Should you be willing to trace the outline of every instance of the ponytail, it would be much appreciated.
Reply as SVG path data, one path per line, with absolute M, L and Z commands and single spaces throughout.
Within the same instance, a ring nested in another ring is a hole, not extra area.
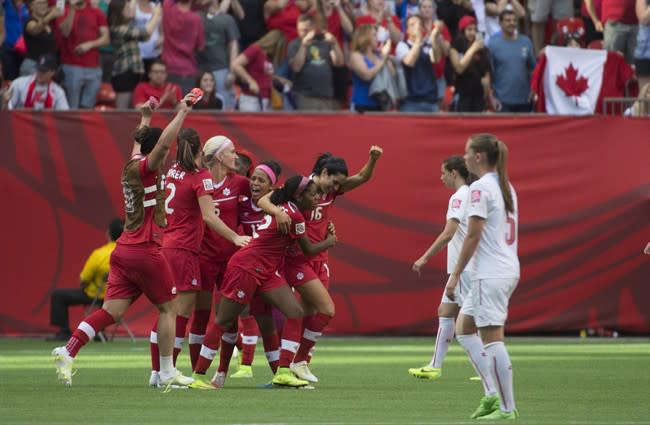
M 514 213 L 514 204 L 507 173 L 507 167 L 508 151 L 507 146 L 493 135 L 487 133 L 483 133 L 470 136 L 470 142 L 469 147 L 476 152 L 482 152 L 486 154 L 487 162 L 490 167 L 495 167 L 498 175 L 499 186 L 501 190 L 505 206 L 507 212 Z
M 198 133 L 193 129 L 188 128 L 180 130 L 178 137 L 178 148 L 176 157 L 176 161 L 183 171 L 192 171 L 197 168 L 195 159 L 199 152 L 201 146 L 200 143 L 200 139 Z

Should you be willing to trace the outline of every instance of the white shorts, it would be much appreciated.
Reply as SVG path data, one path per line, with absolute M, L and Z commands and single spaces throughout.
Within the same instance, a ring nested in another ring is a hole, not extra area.
M 514 291 L 518 282 L 518 278 L 493 278 L 489 279 L 484 279 L 474 280 L 472 284 L 472 301 L 475 323 L 478 328 L 489 326 L 503 326 L 507 320 L 509 298 Z
M 466 271 L 461 273 L 458 285 L 456 287 L 454 293 L 455 300 L 453 301 L 447 297 L 446 292 L 443 288 L 441 303 L 448 303 L 457 304 L 459 307 L 463 305 L 463 300 L 470 294 L 472 281 L 470 272 Z

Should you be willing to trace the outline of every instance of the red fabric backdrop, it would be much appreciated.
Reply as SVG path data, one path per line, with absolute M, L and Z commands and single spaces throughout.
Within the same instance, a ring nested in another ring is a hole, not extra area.
M 650 258 L 640 254 L 650 235 L 649 121 L 613 117 L 563 118 L 545 117 L 427 117 L 335 115 L 220 115 L 192 114 L 185 125 L 197 129 L 203 138 L 223 133 L 253 153 L 258 159 L 273 158 L 282 161 L 284 178 L 297 173 L 308 173 L 317 152 L 331 151 L 346 158 L 353 173 L 365 162 L 370 144 L 381 144 L 385 151 L 372 182 L 338 200 L 334 215 L 340 242 L 331 252 L 332 289 L 337 311 L 330 332 L 340 334 L 431 334 L 446 275 L 444 253 L 434 258 L 420 279 L 409 267 L 442 229 L 449 193 L 439 181 L 440 162 L 449 155 L 462 153 L 467 136 L 479 132 L 493 132 L 510 146 L 510 176 L 520 198 L 520 254 L 523 276 L 512 300 L 508 325 L 509 332 L 560 332 L 600 326 L 628 333 L 650 333 L 650 312 L 646 302 L 650 297 Z M 119 172 L 131 148 L 131 134 L 138 121 L 137 114 L 109 113 L 29 113 L 0 114 L 0 191 L 2 195 L 3 251 L 1 262 L 0 334 L 49 333 L 49 290 L 78 285 L 78 273 L 90 251 L 104 242 L 104 229 L 111 218 L 122 214 Z M 142 336 L 148 333 L 156 312 L 142 298 L 126 315 L 132 329 Z M 82 308 L 72 309 L 72 327 L 81 318 Z M 153 121 L 161 126 L 172 116 L 164 113 Z

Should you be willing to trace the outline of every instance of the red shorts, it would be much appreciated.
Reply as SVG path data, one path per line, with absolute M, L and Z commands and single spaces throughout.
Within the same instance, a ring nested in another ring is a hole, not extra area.
M 176 288 L 178 292 L 197 291 L 201 290 L 201 279 L 198 255 L 189 251 L 184 249 L 166 248 L 162 248 L 161 251 L 166 260 L 169 265 Z
M 149 244 L 123 245 L 118 243 L 110 258 L 110 269 L 105 300 L 138 298 L 142 292 L 154 305 L 160 305 L 176 298 L 176 289 L 169 266 L 160 251 L 158 245 L 151 243 Z
M 253 298 L 250 303 L 250 310 L 249 315 L 254 316 L 268 315 L 272 314 L 272 310 L 273 306 L 267 302 L 265 298 L 258 293 Z M 271 286 L 274 288 L 287 284 L 285 279 L 277 270 L 269 280 Z
M 299 286 L 305 283 L 316 279 L 320 280 L 325 288 L 328 289 L 329 285 L 329 268 L 327 262 L 323 261 L 307 261 L 303 260 L 295 261 L 288 257 L 285 262 L 285 274 L 286 280 L 290 286 L 295 287 Z
M 246 305 L 250 304 L 255 295 L 259 292 L 266 292 L 277 288 L 287 284 L 283 279 L 271 278 L 265 281 L 261 281 L 251 274 L 244 270 L 238 267 L 227 267 L 220 290 L 222 296 L 241 304 Z
M 199 262 L 201 291 L 213 292 L 221 286 L 226 268 L 227 261 L 221 262 L 216 262 L 214 261 L 210 262 L 200 259 Z

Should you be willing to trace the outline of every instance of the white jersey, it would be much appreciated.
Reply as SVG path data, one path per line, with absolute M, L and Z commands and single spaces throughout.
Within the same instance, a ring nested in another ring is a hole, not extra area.
M 473 257 L 474 261 L 475 279 L 502 278 L 520 278 L 520 266 L 517 254 L 518 224 L 518 206 L 517 197 L 514 187 L 510 185 L 515 213 L 507 213 L 498 181 L 498 176 L 494 171 L 486 174 L 470 186 L 469 191 L 470 200 L 467 212 L 468 217 L 476 216 L 485 219 L 482 235 L 476 251 Z
M 463 243 L 467 233 L 467 209 L 469 198 L 469 186 L 463 185 L 449 198 L 448 209 L 446 215 L 446 221 L 453 219 L 458 221 L 458 227 L 447 247 L 447 269 L 448 273 L 452 273 L 455 269 Z M 465 270 L 471 270 L 471 266 L 469 263 Z

